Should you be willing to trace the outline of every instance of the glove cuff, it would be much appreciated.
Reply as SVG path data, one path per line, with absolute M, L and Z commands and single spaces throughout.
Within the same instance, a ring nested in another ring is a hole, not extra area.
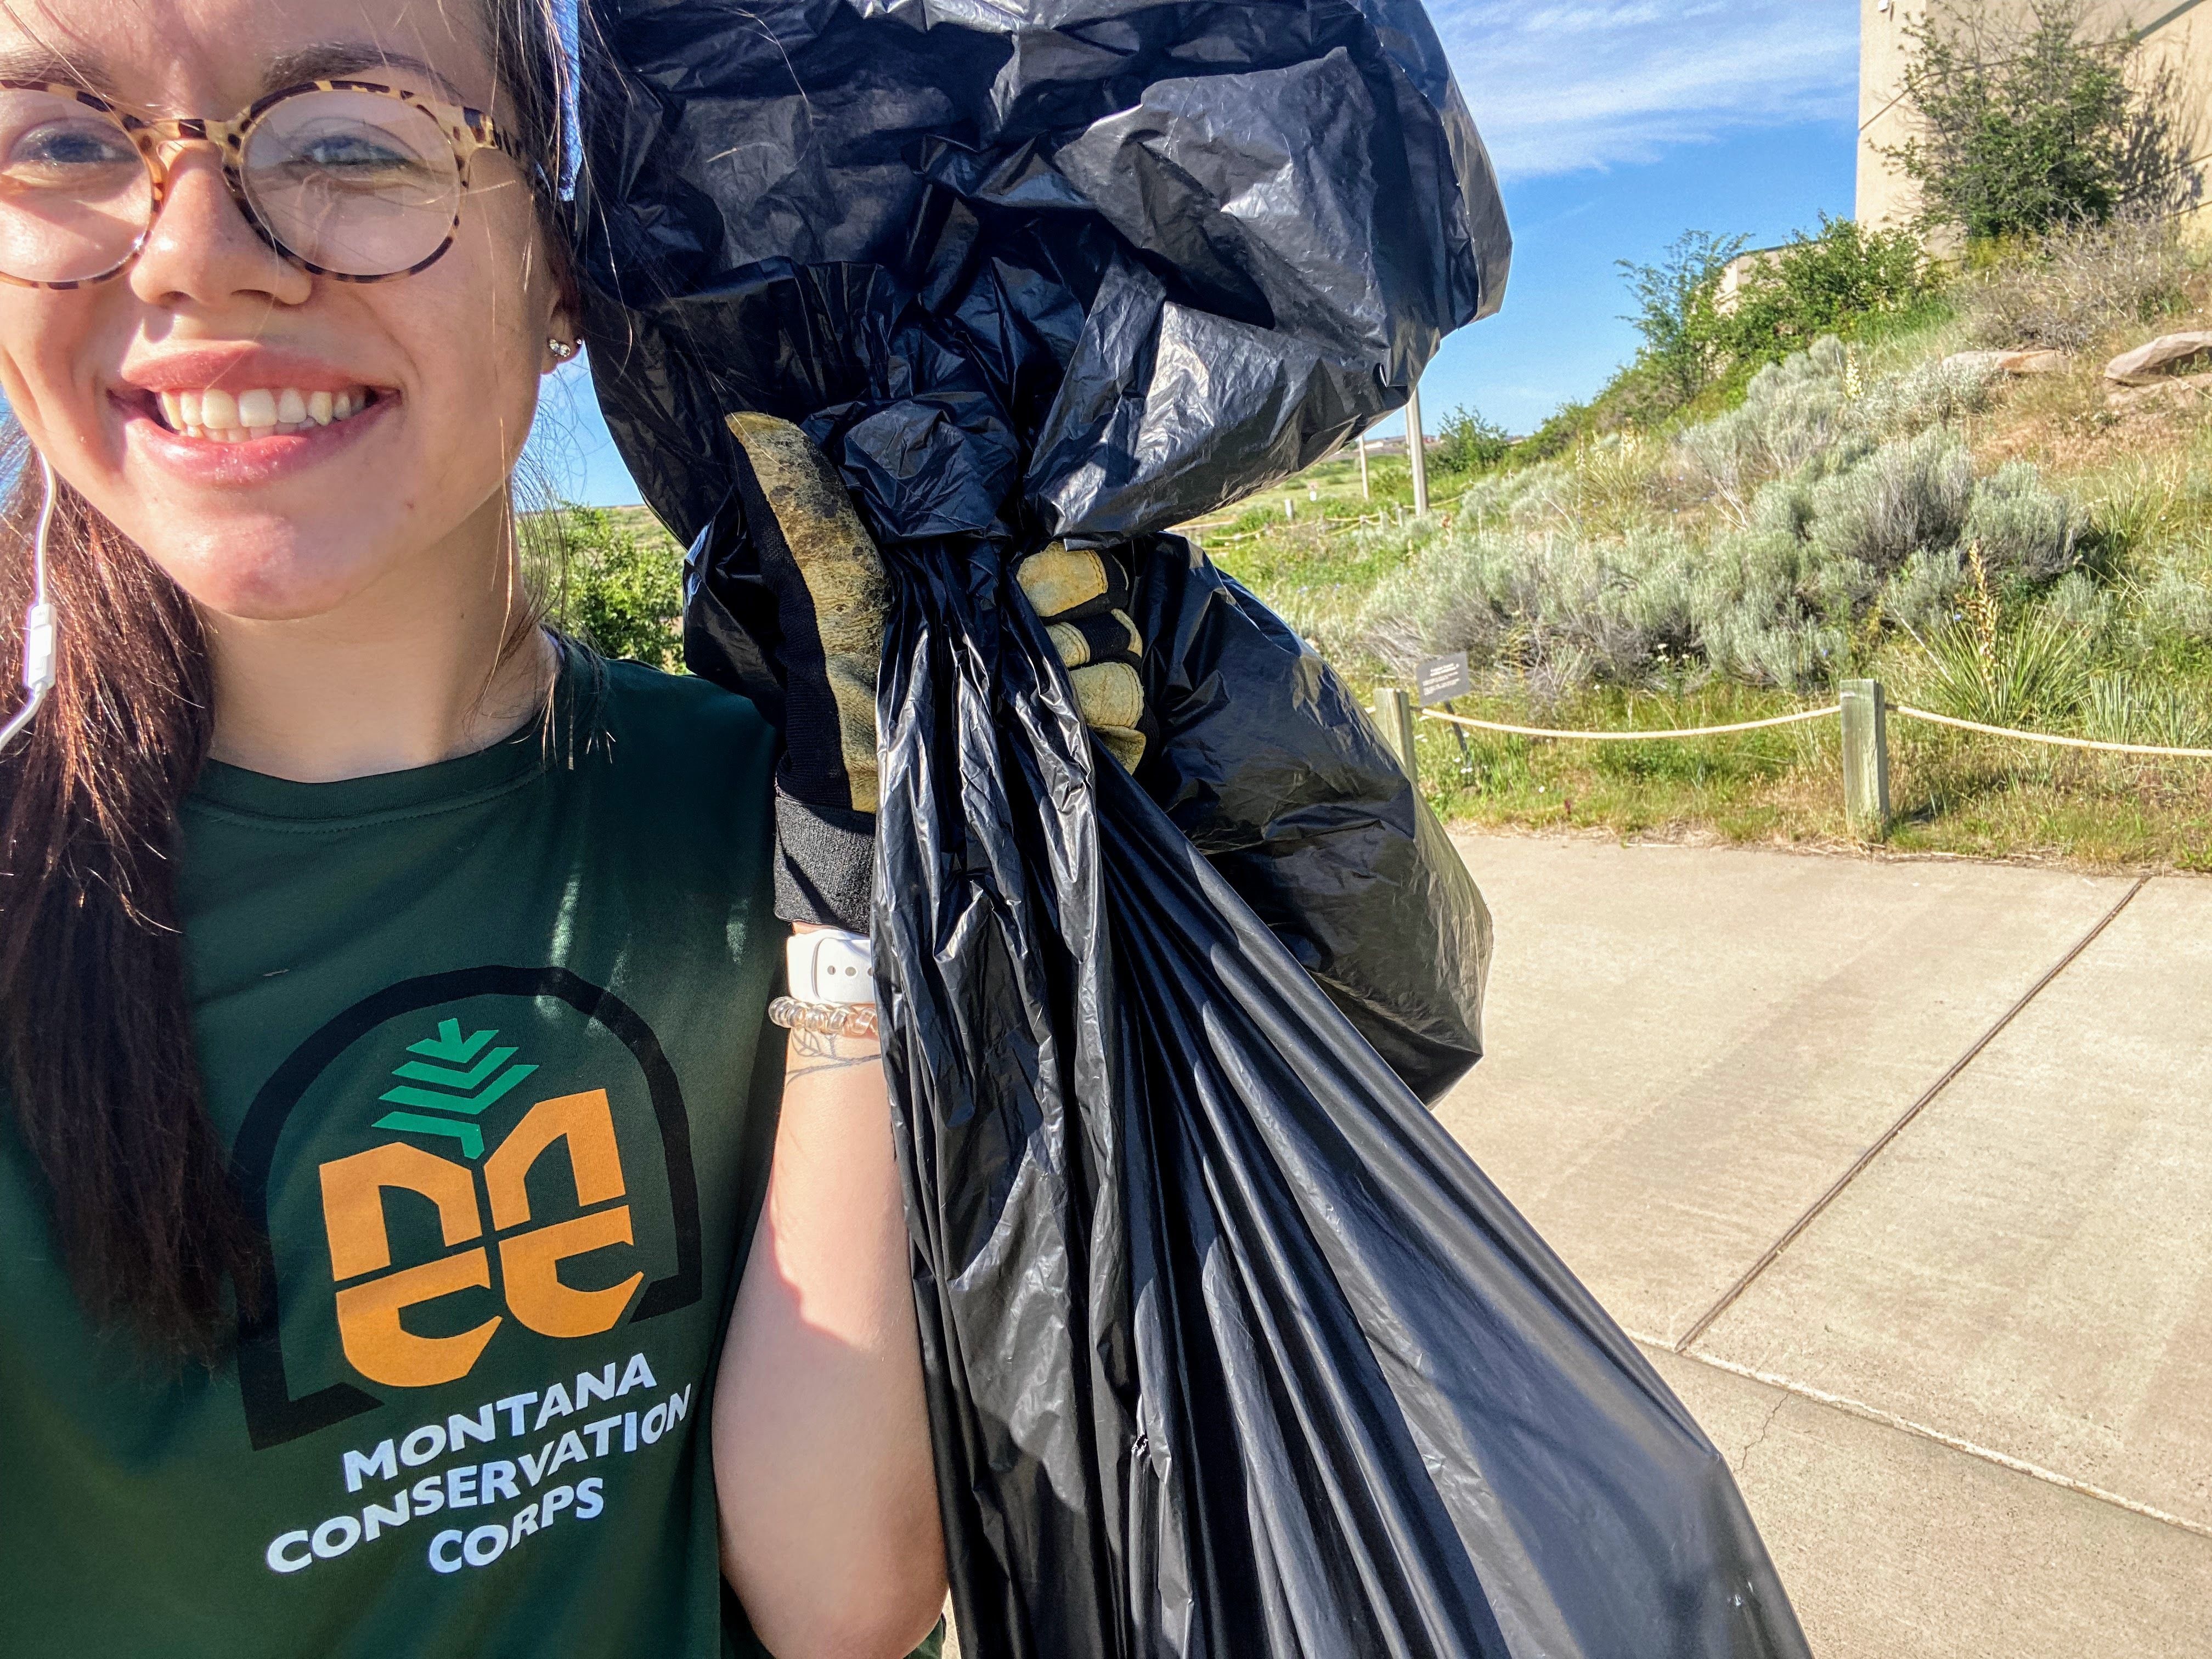
M 779 783 L 775 792 L 776 850 L 773 877 L 775 912 L 782 920 L 830 926 L 865 935 L 871 928 L 875 821 L 872 815 L 803 802 L 787 793 Z

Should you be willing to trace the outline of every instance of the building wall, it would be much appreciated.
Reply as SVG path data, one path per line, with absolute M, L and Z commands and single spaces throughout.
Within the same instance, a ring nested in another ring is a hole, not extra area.
M 1910 135 L 1909 109 L 1899 97 L 1909 46 L 1905 27 L 1925 15 L 1929 0 L 1861 0 L 1862 34 L 1856 216 L 1863 225 L 1880 226 L 1908 222 L 1921 210 L 1917 189 L 1881 150 L 1901 145 Z M 2088 25 L 2095 33 L 2110 33 L 2133 24 L 2146 29 L 2146 68 L 2171 63 L 2179 73 L 2185 108 L 2200 129 L 2191 135 L 2192 165 L 2199 181 L 2199 211 L 2212 204 L 2212 179 L 2206 177 L 2207 161 L 2212 160 L 2212 4 L 2202 0 L 2097 0 L 2088 8 Z M 2031 11 L 2030 0 L 1978 0 L 1989 14 L 2025 19 Z

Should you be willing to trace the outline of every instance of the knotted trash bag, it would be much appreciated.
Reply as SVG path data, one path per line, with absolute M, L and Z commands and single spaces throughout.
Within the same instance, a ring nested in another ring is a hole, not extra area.
M 594 371 L 611 428 L 653 506 L 688 540 L 687 653 L 692 665 L 776 708 L 774 621 L 732 482 L 727 414 L 751 410 L 799 422 L 837 466 L 881 545 L 897 595 L 882 671 L 874 944 L 955 1606 L 969 1659 L 1421 1656 L 1565 1659 L 1805 1654 L 1787 1601 L 1720 1457 L 1635 1348 L 1421 1106 L 1474 1060 L 1488 919 L 1441 833 L 1319 657 L 1169 528 L 1311 462 L 1401 402 L 1443 333 L 1498 303 L 1508 243 L 1487 161 L 1425 15 L 1411 2 L 1131 4 L 1125 0 L 586 0 L 578 234 Z M 1131 568 L 1157 737 L 1133 778 L 1091 740 L 1060 658 L 1012 573 L 1052 540 L 1112 547 Z

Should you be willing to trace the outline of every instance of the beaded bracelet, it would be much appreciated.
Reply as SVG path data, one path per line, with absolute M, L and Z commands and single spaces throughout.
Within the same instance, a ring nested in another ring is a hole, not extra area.
M 875 1004 L 824 1004 L 799 1001 L 787 995 L 773 1000 L 768 1011 L 770 1022 L 781 1028 L 823 1035 L 873 1041 L 879 1037 L 878 1011 Z

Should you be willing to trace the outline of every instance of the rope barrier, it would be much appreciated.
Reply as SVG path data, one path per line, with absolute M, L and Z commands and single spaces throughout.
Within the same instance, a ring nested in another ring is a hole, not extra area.
M 1782 726 L 1839 714 L 1840 704 L 1756 720 L 1696 728 L 1674 728 L 1622 732 L 1571 731 L 1538 728 L 1479 720 L 1425 708 L 1420 711 L 1423 717 L 1483 730 L 1527 737 L 1596 741 L 1633 741 L 1680 738 L 1726 734 Z
M 1576 731 L 1534 727 L 1486 720 L 1425 708 L 1419 712 L 1423 718 L 1494 732 L 1549 739 L 1623 742 L 1702 738 L 1779 726 L 1841 714 L 1839 704 L 1756 720 L 1693 728 L 1668 728 L 1633 731 Z M 2065 748 L 2166 758 L 2212 760 L 2212 750 L 2111 742 L 2001 727 L 1940 714 L 1906 705 L 1890 704 L 1888 714 L 1990 736 Z
M 1990 726 L 1940 714 L 1899 704 L 1890 705 L 1888 713 L 1939 725 L 1992 736 L 2056 746 L 2100 751 L 2166 757 L 2212 760 L 2212 750 L 2125 744 L 2027 732 Z

